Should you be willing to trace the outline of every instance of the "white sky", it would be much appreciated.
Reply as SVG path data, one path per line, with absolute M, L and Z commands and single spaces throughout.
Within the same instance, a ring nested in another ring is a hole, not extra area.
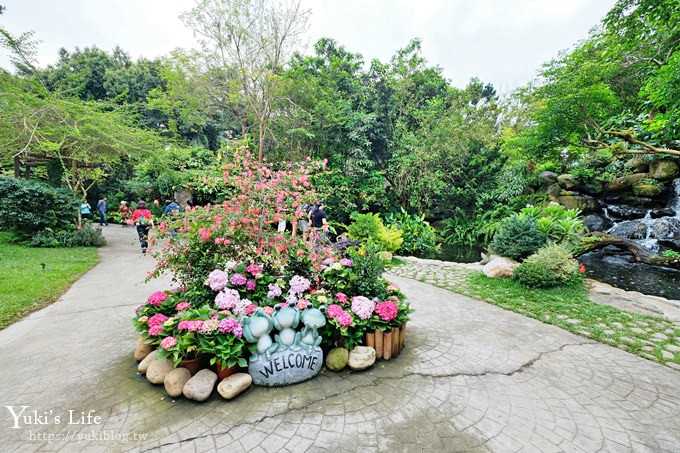
M 570 47 L 588 34 L 614 4 L 616 0 L 301 0 L 304 8 L 312 10 L 309 33 L 310 53 L 312 44 L 322 36 L 332 37 L 351 52 L 362 54 L 367 63 L 375 57 L 386 63 L 398 48 L 402 48 L 413 38 L 421 38 L 423 53 L 429 65 L 439 65 L 454 86 L 462 87 L 474 76 L 491 83 L 501 92 L 507 92 L 530 81 L 542 64 L 557 56 L 559 51 Z M 164 55 L 175 47 L 194 47 L 194 37 L 178 18 L 179 14 L 190 9 L 195 3 L 189 0 L 0 0 L 7 10 L 0 18 L 0 24 L 14 34 L 32 30 L 40 42 L 38 59 L 42 66 L 55 63 L 60 46 L 70 51 L 77 47 L 96 46 L 109 52 L 118 44 L 135 59 L 142 56 L 149 58 Z M 0 67 L 12 70 L 6 51 L 0 48 Z

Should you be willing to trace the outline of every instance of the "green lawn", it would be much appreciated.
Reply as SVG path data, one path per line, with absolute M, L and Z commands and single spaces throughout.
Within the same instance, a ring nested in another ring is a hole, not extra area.
M 47 249 L 43 248 L 34 248 L 10 243 L 12 234 L 0 231 L 0 330 L 18 320 L 26 314 L 41 308 L 55 301 L 81 276 L 99 261 L 97 249 L 93 247 Z

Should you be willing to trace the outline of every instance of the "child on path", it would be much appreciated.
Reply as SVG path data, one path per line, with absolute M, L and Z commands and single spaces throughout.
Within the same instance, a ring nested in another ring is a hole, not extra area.
M 136 226 L 143 254 L 146 254 L 148 246 L 148 237 L 149 231 L 153 225 L 153 221 L 151 211 L 147 207 L 145 201 L 141 200 L 137 203 L 137 207 L 132 214 L 132 220 L 134 225 Z

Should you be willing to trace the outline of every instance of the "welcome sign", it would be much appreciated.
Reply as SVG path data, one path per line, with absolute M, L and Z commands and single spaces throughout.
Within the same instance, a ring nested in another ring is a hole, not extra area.
M 323 354 L 321 348 L 313 348 L 310 352 L 306 348 L 302 348 L 296 351 L 289 349 L 271 354 L 269 357 L 264 354 L 258 356 L 257 360 L 250 363 L 248 369 L 249 373 L 253 379 L 253 383 L 260 386 L 282 386 L 305 381 L 314 377 L 320 372 L 323 362 Z

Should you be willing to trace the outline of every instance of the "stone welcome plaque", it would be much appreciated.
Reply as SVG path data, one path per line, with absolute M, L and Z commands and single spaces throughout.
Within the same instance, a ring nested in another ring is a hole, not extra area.
M 289 349 L 271 354 L 268 359 L 264 354 L 259 356 L 257 360 L 249 364 L 248 371 L 252 378 L 255 385 L 262 386 L 283 386 L 300 382 L 313 378 L 319 373 L 323 364 L 323 351 L 319 348 L 314 348 L 310 351 L 304 348 L 297 351 Z

